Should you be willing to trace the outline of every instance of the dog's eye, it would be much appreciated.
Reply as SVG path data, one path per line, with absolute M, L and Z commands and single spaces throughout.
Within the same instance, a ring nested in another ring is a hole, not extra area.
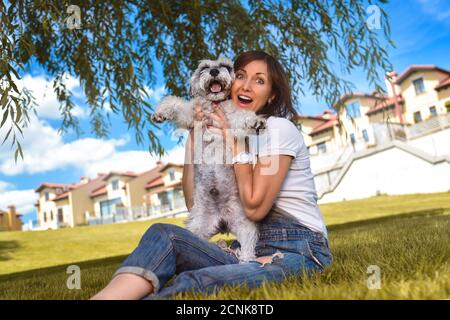
M 232 69 L 233 68 L 227 65 L 221 64 L 220 67 L 223 67 L 227 69 L 229 73 L 230 72 L 231 74 Z
M 201 73 L 206 70 L 210 68 L 207 66 L 206 66 L 200 69 L 200 73 Z

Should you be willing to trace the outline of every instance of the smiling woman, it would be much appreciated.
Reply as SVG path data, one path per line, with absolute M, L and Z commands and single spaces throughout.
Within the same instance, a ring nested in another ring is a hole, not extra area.
M 256 247 L 256 259 L 241 264 L 234 251 L 240 244 L 236 241 L 228 248 L 220 247 L 203 239 L 186 229 L 168 224 L 154 224 L 147 230 L 138 246 L 117 271 L 109 285 L 96 295 L 93 299 L 132 299 L 168 297 L 174 294 L 192 291 L 211 293 L 228 284 L 246 284 L 250 287 L 258 287 L 265 281 L 281 281 L 291 275 L 303 275 L 322 270 L 332 262 L 327 236 L 327 230 L 317 203 L 317 196 L 309 162 L 309 155 L 301 134 L 289 118 L 297 113 L 292 105 L 290 85 L 284 69 L 275 58 L 261 51 L 249 51 L 241 54 L 234 63 L 235 77 L 231 90 L 231 98 L 237 108 L 245 108 L 267 118 L 266 135 L 255 152 L 256 164 L 236 161 L 233 167 L 238 187 L 238 195 L 247 218 L 257 224 L 259 237 Z M 183 174 L 183 189 L 188 209 L 193 207 L 193 161 L 187 157 Z M 214 121 L 214 130 L 223 135 L 225 140 L 231 139 L 228 121 L 223 111 L 216 107 L 214 112 L 209 115 Z M 191 132 L 186 145 L 186 156 L 193 154 L 193 133 Z M 235 143 L 232 149 L 235 157 L 245 152 L 245 145 Z M 222 89 L 212 82 L 210 87 L 212 92 Z M 170 286 L 163 287 L 175 275 L 175 279 Z M 198 111 L 197 120 L 202 116 Z

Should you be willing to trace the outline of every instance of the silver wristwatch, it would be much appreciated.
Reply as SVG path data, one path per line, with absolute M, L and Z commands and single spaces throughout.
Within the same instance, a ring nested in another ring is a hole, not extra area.
M 253 163 L 253 157 L 251 153 L 247 152 L 242 152 L 238 154 L 232 159 L 232 164 L 249 164 Z

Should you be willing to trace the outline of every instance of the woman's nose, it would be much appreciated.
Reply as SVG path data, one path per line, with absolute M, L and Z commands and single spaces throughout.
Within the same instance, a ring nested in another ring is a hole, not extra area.
M 251 81 L 249 78 L 247 81 L 246 79 L 243 83 L 242 88 L 247 91 L 250 91 L 251 87 Z

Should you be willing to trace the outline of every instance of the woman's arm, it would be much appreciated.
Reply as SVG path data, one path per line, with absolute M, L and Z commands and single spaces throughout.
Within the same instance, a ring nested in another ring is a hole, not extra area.
M 288 155 L 271 155 L 259 158 L 254 168 L 249 164 L 237 164 L 233 165 L 239 191 L 240 198 L 246 214 L 249 219 L 256 222 L 262 220 L 267 214 L 273 205 L 285 179 L 291 163 L 292 157 Z M 245 149 L 236 144 L 232 154 L 237 154 Z
M 263 219 L 267 214 L 275 201 L 288 172 L 293 157 L 289 155 L 279 154 L 259 157 L 254 169 L 252 164 L 237 164 L 233 165 L 238 187 L 240 199 L 247 217 L 251 220 L 256 222 Z M 214 108 L 215 112 L 209 115 L 218 124 L 217 127 L 210 127 L 210 130 L 223 134 L 225 141 L 234 141 L 234 137 L 230 131 L 225 114 L 220 108 Z M 246 150 L 245 141 L 235 141 L 232 145 L 232 152 L 234 156 Z
M 182 185 L 186 205 L 188 210 L 190 211 L 194 204 L 193 200 L 194 186 L 194 132 L 197 131 L 201 135 L 201 126 L 199 127 L 200 122 L 203 121 L 205 116 L 200 106 L 196 105 L 195 108 L 194 118 L 195 120 L 194 125 L 195 129 L 191 129 L 186 143 L 185 150 L 185 158 L 183 170 Z
M 187 208 L 190 211 L 194 204 L 193 201 L 193 196 L 194 180 L 193 173 L 194 169 L 193 160 L 193 130 L 191 130 L 188 137 L 186 144 L 185 151 L 185 160 L 183 169 L 182 184 L 183 191 Z

